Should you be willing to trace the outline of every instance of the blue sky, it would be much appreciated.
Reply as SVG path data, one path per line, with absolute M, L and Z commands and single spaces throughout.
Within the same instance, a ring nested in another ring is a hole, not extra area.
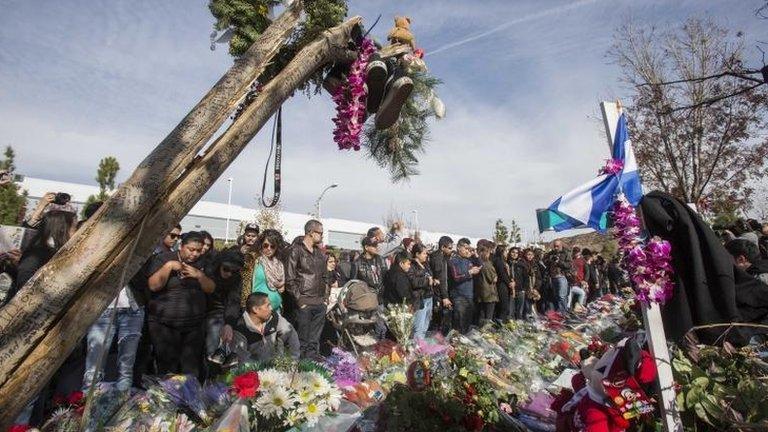
M 489 236 L 496 218 L 516 218 L 528 235 L 535 229 L 534 209 L 548 205 L 557 196 L 593 177 L 608 152 L 598 120 L 598 100 L 626 97 L 628 90 L 619 82 L 619 70 L 604 57 L 617 26 L 629 16 L 642 25 L 671 26 L 691 15 L 709 15 L 728 28 L 743 30 L 752 62 L 760 62 L 755 40 L 768 40 L 768 22 L 753 16 L 761 0 L 634 1 L 614 0 L 427 1 L 351 0 L 349 13 L 362 16 L 370 25 L 379 13 L 383 17 L 371 34 L 382 41 L 395 15 L 410 15 L 417 44 L 426 50 L 429 70 L 445 82 L 438 90 L 447 107 L 447 118 L 432 125 L 432 140 L 421 160 L 421 175 L 404 184 L 391 185 L 388 174 L 356 152 L 338 152 L 331 138 L 333 106 L 328 96 L 294 97 L 284 107 L 283 209 L 308 213 L 323 186 L 336 181 L 341 187 L 328 193 L 323 202 L 324 216 L 381 222 L 387 213 L 418 210 L 419 222 L 425 229 L 457 232 L 474 236 Z M 208 41 L 213 21 L 205 0 L 69 0 L 0 0 L 0 145 L 12 144 L 17 151 L 17 170 L 28 175 L 66 181 L 92 183 L 99 159 L 112 154 L 123 165 L 118 180 L 123 180 L 232 64 L 224 45 L 211 52 Z M 268 133 L 260 133 L 204 199 L 226 202 L 226 177 L 234 177 L 234 203 L 254 207 L 267 151 Z

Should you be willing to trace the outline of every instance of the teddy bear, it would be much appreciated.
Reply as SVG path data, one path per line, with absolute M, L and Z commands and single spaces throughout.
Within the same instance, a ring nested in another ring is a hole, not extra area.
M 413 35 L 410 30 L 410 23 L 411 21 L 409 17 L 394 17 L 395 26 L 389 31 L 387 38 L 391 44 L 401 43 L 402 44 L 408 45 L 413 49 L 415 49 L 415 40 Z

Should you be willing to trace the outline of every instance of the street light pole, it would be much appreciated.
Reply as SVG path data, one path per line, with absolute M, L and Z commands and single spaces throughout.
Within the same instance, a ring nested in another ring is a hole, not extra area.
M 226 224 L 225 241 L 225 245 L 229 243 L 230 219 L 231 221 L 231 206 L 232 190 L 233 178 L 231 177 L 227 179 L 228 183 L 228 190 L 227 213 Z
M 327 191 L 330 189 L 338 187 L 338 184 L 331 184 L 324 189 L 318 198 L 315 205 L 315 213 L 317 218 L 320 219 L 321 217 L 321 201 Z

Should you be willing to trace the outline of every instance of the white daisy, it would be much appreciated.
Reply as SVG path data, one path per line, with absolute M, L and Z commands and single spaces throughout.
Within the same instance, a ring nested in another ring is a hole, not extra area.
M 259 372 L 260 386 L 262 391 L 269 391 L 273 389 L 279 385 L 283 385 L 287 383 L 288 377 L 283 373 L 274 369 L 267 369 Z
M 329 391 L 320 398 L 330 409 L 330 410 L 335 411 L 339 409 L 340 403 L 343 396 L 339 388 L 335 386 L 330 386 Z
M 304 389 L 311 388 L 311 376 L 307 373 L 300 373 L 293 376 L 293 378 L 290 383 L 290 388 L 298 392 Z
M 305 405 L 300 408 L 300 412 L 306 420 L 307 426 L 311 427 L 317 424 L 320 418 L 326 414 L 327 408 L 325 404 L 321 402 L 314 402 L 314 401 Z
M 260 412 L 265 417 L 269 418 L 282 415 L 284 411 L 290 409 L 294 403 L 294 399 L 287 390 L 281 387 L 276 387 L 271 390 L 263 392 L 261 396 L 257 400 L 255 405 Z
M 312 390 L 310 386 L 306 386 L 296 391 L 296 398 L 299 403 L 303 405 L 308 403 L 316 397 Z
M 313 371 L 310 376 L 310 387 L 314 394 L 318 396 L 325 395 L 330 391 L 331 387 L 330 383 L 321 375 Z

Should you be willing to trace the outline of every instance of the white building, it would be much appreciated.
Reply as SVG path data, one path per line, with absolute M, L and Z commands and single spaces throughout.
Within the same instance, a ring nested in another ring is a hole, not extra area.
M 204 230 L 210 232 L 217 239 L 235 239 L 239 234 L 240 223 L 254 221 L 257 209 L 208 201 L 199 201 L 180 223 L 184 231 L 195 231 Z M 37 201 L 48 192 L 63 192 L 72 195 L 71 203 L 79 208 L 85 203 L 88 197 L 99 193 L 99 186 L 62 182 L 25 176 L 18 183 L 28 194 L 28 208 L 33 208 Z M 332 218 L 322 218 L 326 235 L 324 239 L 327 245 L 345 249 L 361 249 L 360 241 L 370 228 L 381 224 Z M 303 229 L 310 216 L 305 214 L 281 211 L 281 220 L 284 230 L 287 234 L 287 241 L 304 234 Z M 444 233 L 420 230 L 421 240 L 426 244 L 436 244 L 441 236 L 448 235 L 455 241 L 466 236 L 453 233 Z M 230 215 L 229 232 L 228 237 L 226 231 L 228 214 Z M 474 245 L 479 239 L 470 238 Z

